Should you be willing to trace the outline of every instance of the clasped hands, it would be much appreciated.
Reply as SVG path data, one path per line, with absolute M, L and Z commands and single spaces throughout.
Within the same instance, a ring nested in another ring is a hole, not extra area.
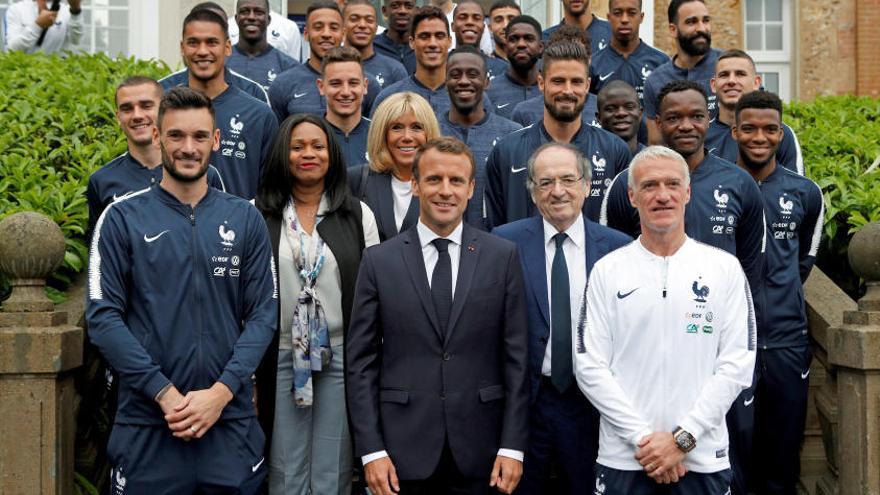
M 683 464 L 685 453 L 679 449 L 672 434 L 668 432 L 655 432 L 643 438 L 639 443 L 635 457 L 648 475 L 658 483 L 666 484 L 678 482 L 688 471 Z
M 184 396 L 172 385 L 158 402 L 164 414 L 164 418 L 173 434 L 173 436 L 188 441 L 194 438 L 199 440 L 215 424 L 224 408 L 232 400 L 233 395 L 229 388 L 221 382 L 217 382 L 209 389 L 191 391 Z

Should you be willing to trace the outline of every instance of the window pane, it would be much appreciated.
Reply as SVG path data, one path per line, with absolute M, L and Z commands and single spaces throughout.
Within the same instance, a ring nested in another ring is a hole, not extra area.
M 748 25 L 746 32 L 747 46 L 747 50 L 763 50 L 763 40 L 762 38 L 763 30 L 761 25 Z
M 766 25 L 766 41 L 765 50 L 775 50 L 779 51 L 783 50 L 782 31 L 783 33 L 782 25 Z
M 127 28 L 128 24 L 128 10 L 109 10 L 109 25 L 113 27 L 123 28 Z
M 766 21 L 775 21 L 782 22 L 782 0 L 764 0 L 765 12 L 765 17 L 764 17 Z
M 746 21 L 762 21 L 762 14 L 763 0 L 747 0 L 746 5 Z
M 108 54 L 112 56 L 120 55 L 128 56 L 128 29 L 109 29 L 109 45 L 107 50 Z
M 767 72 L 762 74 L 762 84 L 765 90 L 772 92 L 778 95 L 779 93 L 779 73 L 775 72 Z
M 111 6 L 122 7 L 127 7 L 129 2 L 127 1 L 129 0 L 111 0 L 110 3 Z

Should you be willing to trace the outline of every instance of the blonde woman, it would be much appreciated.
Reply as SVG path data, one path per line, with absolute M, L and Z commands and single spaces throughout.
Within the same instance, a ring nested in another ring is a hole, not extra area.
M 380 240 L 384 241 L 415 225 L 418 219 L 418 199 L 413 197 L 411 181 L 413 160 L 419 147 L 429 140 L 440 136 L 439 125 L 433 110 L 425 99 L 413 92 L 402 92 L 385 99 L 374 111 L 368 137 L 367 149 L 370 160 L 369 164 L 349 171 L 349 184 L 354 195 L 368 205 L 375 214 Z

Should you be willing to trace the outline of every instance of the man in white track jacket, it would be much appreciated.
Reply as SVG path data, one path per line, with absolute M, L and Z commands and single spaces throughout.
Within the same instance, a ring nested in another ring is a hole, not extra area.
M 751 383 L 756 351 L 756 332 L 750 290 L 738 260 L 730 254 L 688 238 L 684 231 L 684 211 L 690 195 L 688 169 L 683 157 L 668 149 L 652 145 L 635 156 L 630 167 L 629 198 L 640 214 L 642 235 L 637 240 L 597 261 L 590 277 L 574 343 L 575 374 L 580 388 L 601 413 L 599 453 L 596 468 L 595 495 L 688 494 L 729 494 L 730 468 L 725 415 L 737 395 Z

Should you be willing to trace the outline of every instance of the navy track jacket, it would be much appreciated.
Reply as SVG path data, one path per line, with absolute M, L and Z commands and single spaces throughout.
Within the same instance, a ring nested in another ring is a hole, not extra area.
M 229 387 L 234 397 L 221 414 L 220 420 L 254 417 L 252 376 L 276 330 L 278 296 L 268 232 L 260 214 L 250 202 L 211 188 L 194 209 L 158 186 L 154 186 L 113 202 L 99 218 L 91 244 L 87 309 L 88 335 L 119 375 L 120 383 L 116 424 L 165 425 L 161 409 L 153 398 L 171 382 L 183 393 L 209 388 L 218 381 Z

